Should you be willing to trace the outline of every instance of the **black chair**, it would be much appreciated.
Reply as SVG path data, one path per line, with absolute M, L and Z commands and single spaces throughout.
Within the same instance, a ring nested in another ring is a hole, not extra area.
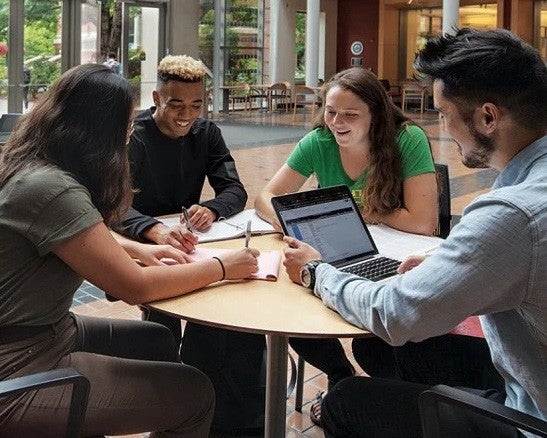
M 419 405 L 423 434 L 423 438 L 440 438 L 443 436 L 439 420 L 438 411 L 439 404 L 448 404 L 459 408 L 468 410 L 475 413 L 519 428 L 520 429 L 542 437 L 547 437 L 547 422 L 538 418 L 510 408 L 498 403 L 461 390 L 443 385 L 437 385 L 419 395 Z
M 435 166 L 439 190 L 439 217 L 437 229 L 435 235 L 444 239 L 448 236 L 452 225 L 451 204 L 451 200 L 448 165 L 444 164 L 440 164 L 436 163 Z
M 73 438 L 81 435 L 84 422 L 90 388 L 90 384 L 87 378 L 72 368 L 64 368 L 30 375 L 0 382 L 0 398 L 12 395 L 19 395 L 32 390 L 37 390 L 49 387 L 68 385 L 73 385 L 70 408 L 67 421 L 66 438 Z
M 19 113 L 5 113 L 0 116 L 0 146 L 6 143 L 13 130 L 15 125 L 19 119 L 23 115 Z

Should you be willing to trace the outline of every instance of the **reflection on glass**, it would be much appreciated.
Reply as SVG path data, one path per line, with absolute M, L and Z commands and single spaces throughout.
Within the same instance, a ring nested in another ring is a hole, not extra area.
M 244 83 L 254 84 L 262 83 L 263 53 L 263 16 L 264 0 L 226 0 L 225 9 L 224 48 L 224 64 L 222 68 L 224 80 L 224 85 L 234 85 Z M 202 16 L 199 27 L 200 58 L 209 69 L 213 69 L 214 21 L 214 2 L 202 2 Z
M 137 105 L 138 108 L 146 108 L 152 105 L 152 92 L 155 88 L 157 75 L 159 35 L 158 35 L 160 12 L 159 8 L 149 7 L 131 6 L 128 9 L 130 19 L 129 24 L 129 41 L 127 67 L 127 78 L 136 88 L 138 96 Z
M 23 63 L 24 67 L 23 84 L 23 109 L 29 109 L 34 103 L 61 75 L 61 23 L 62 1 L 40 0 L 34 0 L 25 2 L 25 23 L 23 44 L 24 50 Z
M 99 62 L 98 56 L 99 50 L 99 37 L 98 32 L 100 20 L 100 11 L 99 6 L 96 1 L 87 0 L 88 2 L 82 4 L 81 15 L 81 64 Z

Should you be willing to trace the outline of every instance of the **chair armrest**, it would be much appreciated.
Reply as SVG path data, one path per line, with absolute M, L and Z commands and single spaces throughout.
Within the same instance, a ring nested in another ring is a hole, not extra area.
M 89 380 L 84 376 L 72 368 L 63 368 L 16 378 L 0 382 L 0 398 L 12 395 L 18 395 L 32 390 L 36 390 L 54 386 L 73 385 L 70 408 L 68 416 L 67 437 L 73 437 L 80 436 L 87 406 L 90 387 Z
M 434 438 L 441 437 L 441 432 L 438 414 L 438 407 L 439 403 L 444 403 L 458 407 L 498 421 L 502 423 L 509 424 L 518 428 L 542 437 L 547 437 L 547 422 L 538 418 L 508 407 L 504 405 L 461 390 L 443 385 L 438 385 L 421 393 L 419 397 L 419 406 L 424 438 Z

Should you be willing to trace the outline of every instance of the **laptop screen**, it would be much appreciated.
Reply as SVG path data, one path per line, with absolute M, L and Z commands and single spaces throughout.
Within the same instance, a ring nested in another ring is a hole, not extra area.
M 311 245 L 321 253 L 324 261 L 339 267 L 365 259 L 378 253 L 377 249 L 347 186 L 337 186 L 273 197 L 272 204 L 286 235 L 294 237 Z

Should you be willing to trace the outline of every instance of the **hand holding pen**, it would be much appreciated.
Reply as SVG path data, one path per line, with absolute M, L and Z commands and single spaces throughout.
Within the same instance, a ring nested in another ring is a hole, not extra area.
M 210 209 L 208 207 L 197 204 L 193 204 L 188 208 L 182 207 L 181 223 L 187 223 L 187 229 L 192 232 L 208 230 L 216 219 L 216 214 Z
M 187 208 L 183 206 L 182 208 L 181 223 L 182 223 L 184 219 L 184 223 L 188 231 L 192 232 L 194 231 L 192 226 L 190 222 L 189 214 Z

